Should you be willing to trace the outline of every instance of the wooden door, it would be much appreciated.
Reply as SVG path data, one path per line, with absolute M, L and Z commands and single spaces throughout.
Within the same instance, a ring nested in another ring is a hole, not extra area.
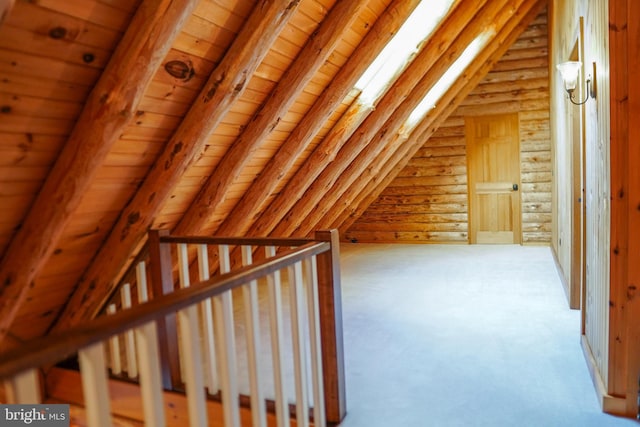
M 521 240 L 520 175 L 519 138 L 519 122 L 517 113 L 485 116 L 467 117 L 465 121 L 467 148 L 469 203 L 469 231 L 470 243 L 489 244 L 519 244 Z

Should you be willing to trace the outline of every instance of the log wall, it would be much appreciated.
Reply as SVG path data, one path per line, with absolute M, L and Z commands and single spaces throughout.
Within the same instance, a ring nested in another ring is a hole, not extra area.
M 550 142 L 547 16 L 545 11 L 528 28 L 511 47 L 493 69 L 426 143 L 378 198 L 350 228 L 343 237 L 348 240 L 364 242 L 401 242 L 468 243 L 468 199 L 464 118 L 470 116 L 518 112 L 520 117 L 521 173 L 522 189 L 522 241 L 526 244 L 549 244 L 551 236 L 551 146 Z

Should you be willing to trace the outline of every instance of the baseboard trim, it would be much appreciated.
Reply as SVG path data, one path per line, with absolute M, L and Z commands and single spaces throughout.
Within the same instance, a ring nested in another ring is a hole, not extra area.
M 606 388 L 588 342 L 586 336 L 582 334 L 581 339 L 581 346 L 587 363 L 588 369 L 594 385 L 598 401 L 603 412 L 614 415 L 629 416 L 626 412 L 626 400 L 625 398 L 609 395 Z
M 574 309 L 571 305 L 570 290 L 569 283 L 566 278 L 563 269 L 561 265 L 555 248 L 551 245 L 551 250 L 553 258 L 555 263 L 556 269 L 562 285 L 569 308 Z

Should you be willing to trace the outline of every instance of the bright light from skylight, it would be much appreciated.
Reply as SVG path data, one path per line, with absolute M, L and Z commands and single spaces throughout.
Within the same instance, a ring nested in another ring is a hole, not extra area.
M 406 65 L 411 56 L 415 54 L 419 49 L 421 42 L 429 36 L 449 10 L 454 0 L 422 0 L 398 31 L 364 73 L 354 86 L 361 91 L 358 101 L 363 104 L 373 105 L 385 89 L 397 76 Z
M 402 128 L 401 133 L 410 133 L 413 129 L 424 117 L 430 109 L 435 108 L 435 104 L 446 92 L 485 46 L 491 37 L 495 34 L 495 30 L 492 28 L 481 34 L 472 41 L 459 57 L 449 68 L 427 94 L 412 112 Z

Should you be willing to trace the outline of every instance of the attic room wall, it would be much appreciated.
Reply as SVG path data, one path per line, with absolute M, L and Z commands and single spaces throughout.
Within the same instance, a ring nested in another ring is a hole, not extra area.
M 575 2 L 565 2 L 555 0 L 552 9 L 553 32 L 551 52 L 552 66 L 567 59 L 574 43 L 580 18 L 584 18 L 583 60 L 588 74 L 592 74 L 592 62 L 596 64 L 597 99 L 588 101 L 584 106 L 585 162 L 584 201 L 586 205 L 586 267 L 583 301 L 583 329 L 582 344 L 597 394 L 604 411 L 633 417 L 637 414 L 639 342 L 637 300 L 633 283 L 638 271 L 637 262 L 632 261 L 632 246 L 636 245 L 637 235 L 632 229 L 631 215 L 636 214 L 637 180 L 631 179 L 631 170 L 637 159 L 637 144 L 632 143 L 633 121 L 638 116 L 632 111 L 638 92 L 633 90 L 633 61 L 637 62 L 638 42 L 638 9 L 635 1 L 615 0 L 583 0 Z M 559 154 L 567 151 L 565 112 L 568 107 L 558 75 L 552 82 L 552 134 L 557 154 L 553 172 L 558 173 L 568 167 L 570 158 Z M 570 226 L 558 214 L 557 235 Z M 558 252 L 558 259 L 562 262 L 564 248 L 554 240 L 553 249 Z M 558 186 L 558 200 L 566 196 L 567 189 Z M 566 265 L 562 267 L 565 272 L 571 271 Z
M 492 70 L 425 144 L 380 196 L 344 234 L 342 238 L 364 242 L 468 243 L 468 213 L 467 178 L 464 121 L 465 116 L 517 112 L 520 116 L 521 170 L 523 226 L 523 242 L 527 244 L 549 244 L 551 239 L 551 150 L 549 128 L 549 95 L 547 17 L 546 11 L 535 19 Z
M 588 268 L 586 274 L 585 340 L 594 363 L 596 383 L 602 381 L 607 388 L 608 366 L 607 335 L 609 239 L 609 191 L 607 178 L 609 174 L 608 143 L 609 135 L 607 82 L 599 78 L 597 104 L 592 100 L 585 105 L 587 121 L 585 130 L 586 166 L 585 199 L 587 211 L 586 255 Z M 555 33 L 552 38 L 552 66 L 569 59 L 577 37 L 580 16 L 585 18 L 583 62 L 587 65 L 596 60 L 600 77 L 604 76 L 608 61 L 607 53 L 595 39 L 604 34 L 607 25 L 606 0 L 595 2 L 554 2 L 553 15 Z M 566 123 L 567 109 L 574 107 L 567 103 L 560 77 L 556 74 L 556 79 L 552 79 L 552 135 L 555 151 L 554 172 L 559 176 L 571 168 L 571 152 Z M 569 257 L 570 245 L 560 245 L 560 240 L 571 228 L 571 216 L 564 211 L 570 208 L 568 181 L 558 178 L 557 195 L 557 219 L 552 246 L 557 255 L 563 274 L 570 275 Z

